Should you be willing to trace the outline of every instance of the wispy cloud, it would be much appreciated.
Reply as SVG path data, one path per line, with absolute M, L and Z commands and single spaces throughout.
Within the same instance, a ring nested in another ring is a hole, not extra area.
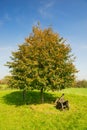
M 4 20 L 7 21 L 11 21 L 11 18 L 7 12 L 4 16 Z
M 45 7 L 48 8 L 52 7 L 54 4 L 54 2 L 52 1 L 48 2 L 50 3 L 46 3 Z
M 1 20 L 0 18 L 0 27 L 2 27 L 6 22 L 10 22 L 11 20 L 11 18 L 8 13 L 5 13 L 2 18 Z
M 81 46 L 80 45 L 80 49 L 87 49 L 87 45 L 86 44 Z
M 8 47 L 0 47 L 0 51 L 8 51 L 13 49 L 14 48 L 10 46 Z
M 4 24 L 2 20 L 0 20 L 0 27 Z
M 38 11 L 39 11 L 40 14 L 44 17 L 48 17 L 48 18 L 52 16 L 52 15 L 53 14 L 49 13 L 49 9 L 50 9 L 54 6 L 55 2 L 56 1 L 47 1 L 46 3 L 42 3 L 42 4 Z
M 1 46 L 0 49 L 0 53 L 3 52 L 9 52 L 16 51 L 18 49 L 18 45 L 14 46 L 16 45 L 12 46 Z

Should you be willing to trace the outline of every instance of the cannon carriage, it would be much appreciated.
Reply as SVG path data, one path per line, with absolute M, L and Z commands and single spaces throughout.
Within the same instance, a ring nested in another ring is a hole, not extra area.
M 57 98 L 55 102 L 55 104 L 56 108 L 61 110 L 66 109 L 70 110 L 69 109 L 69 101 L 64 99 L 64 93 L 60 96 L 62 97 Z

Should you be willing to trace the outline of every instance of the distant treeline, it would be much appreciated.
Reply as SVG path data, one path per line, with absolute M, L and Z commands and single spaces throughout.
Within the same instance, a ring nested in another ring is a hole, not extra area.
M 77 80 L 76 83 L 75 87 L 80 88 L 87 88 L 87 80 Z M 9 83 L 11 79 L 11 76 L 5 76 L 4 78 L 0 80 L 0 85 L 2 85 L 7 84 L 9 87 Z
M 81 88 L 87 88 L 87 80 L 78 80 L 76 83 L 76 87 Z

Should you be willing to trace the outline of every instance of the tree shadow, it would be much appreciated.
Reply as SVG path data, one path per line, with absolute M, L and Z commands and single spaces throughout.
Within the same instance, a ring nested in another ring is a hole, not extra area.
M 41 104 L 41 96 L 39 91 L 27 91 L 26 94 L 26 98 L 24 102 L 23 97 L 23 92 L 21 91 L 14 91 L 16 92 L 11 92 L 11 93 L 4 96 L 3 97 L 4 102 L 9 105 L 13 105 L 20 106 L 25 104 L 29 105 L 30 104 Z M 45 92 L 44 93 L 44 103 L 53 103 L 56 99 L 56 97 L 52 94 Z

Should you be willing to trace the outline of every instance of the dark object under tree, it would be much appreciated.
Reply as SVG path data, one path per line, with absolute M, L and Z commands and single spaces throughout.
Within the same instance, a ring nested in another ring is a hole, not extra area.
M 55 102 L 56 108 L 62 110 L 67 108 L 69 111 L 69 104 L 68 100 L 64 100 L 64 94 L 61 94 L 63 95 L 59 98 L 57 98 Z

